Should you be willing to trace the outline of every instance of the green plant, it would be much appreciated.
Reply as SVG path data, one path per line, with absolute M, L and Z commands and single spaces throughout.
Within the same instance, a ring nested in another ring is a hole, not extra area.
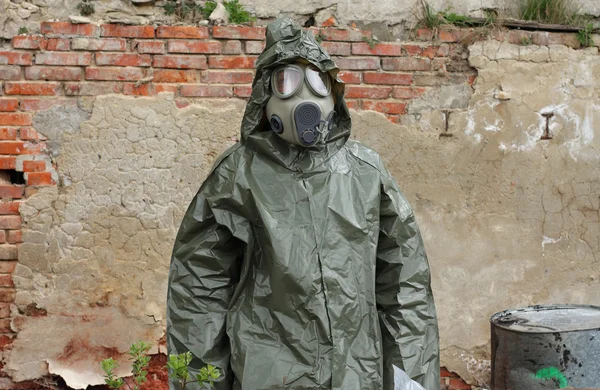
M 368 38 L 367 36 L 363 36 L 362 39 L 362 40 L 368 44 L 371 49 L 374 49 L 378 41 L 376 38 Z
M 437 28 L 442 22 L 439 12 L 435 12 L 431 6 L 426 2 L 422 0 L 422 5 L 423 7 L 422 12 L 421 23 L 426 27 L 432 29 Z
M 91 0 L 82 0 L 79 4 L 78 2 L 77 9 L 79 10 L 80 14 L 84 16 L 88 16 L 94 13 L 95 11 L 94 5 L 91 2 Z
M 140 340 L 136 343 L 131 346 L 129 351 L 130 359 L 133 360 L 132 367 L 132 371 L 134 378 L 135 384 L 134 390 L 139 390 L 141 384 L 145 382 L 148 379 L 146 377 L 147 373 L 146 369 L 150 361 L 150 356 L 146 355 L 150 349 L 151 345 Z
M 22 34 L 27 34 L 28 32 L 28 28 L 23 26 L 18 29 L 18 33 L 19 35 Z
M 115 376 L 113 372 L 118 367 L 118 363 L 111 357 L 102 361 L 101 364 L 102 369 L 105 373 L 104 377 L 105 381 L 109 388 L 117 390 L 125 383 L 123 379 Z
M 151 345 L 140 340 L 136 343 L 132 344 L 128 353 L 132 361 L 133 387 L 125 380 L 115 375 L 114 371 L 118 368 L 118 364 L 112 357 L 101 361 L 101 367 L 105 374 L 104 379 L 109 388 L 115 390 L 119 390 L 122 386 L 126 385 L 129 390 L 140 390 L 141 385 L 147 380 L 147 370 L 150 360 L 149 352 Z M 170 378 L 176 379 L 182 390 L 186 389 L 186 384 L 197 383 L 201 386 L 208 385 L 212 387 L 214 383 L 221 375 L 220 371 L 215 366 L 209 365 L 201 368 L 194 380 L 190 380 L 189 368 L 192 358 L 190 351 L 179 355 L 169 355 L 168 361 L 165 367 L 170 370 Z
M 481 25 L 482 23 L 468 16 L 458 14 L 450 11 L 450 7 L 443 11 L 435 12 L 431 6 L 426 1 L 422 0 L 421 24 L 428 28 L 434 29 L 439 27 L 441 25 L 453 25 L 461 27 L 468 27 L 477 25 Z M 482 25 L 487 25 L 493 23 L 497 17 L 492 13 L 487 13 L 486 21 Z
M 202 14 L 205 19 L 208 19 L 209 17 L 216 8 L 217 4 L 215 1 L 207 1 L 204 5 L 204 7 L 202 11 Z
M 208 384 L 213 387 L 214 381 L 220 377 L 220 372 L 216 367 L 209 365 L 201 368 L 199 374 L 196 375 L 196 380 L 190 380 L 190 376 L 188 367 L 192 359 L 192 356 L 190 352 L 186 352 L 178 355 L 169 355 L 169 359 L 166 366 L 171 370 L 170 377 L 177 380 L 180 385 L 182 390 L 187 386 L 185 385 L 196 382 L 201 386 Z
M 163 7 L 165 14 L 170 16 L 174 16 L 179 19 L 183 19 L 188 18 L 190 15 L 192 19 L 196 18 L 197 14 L 204 14 L 204 8 L 193 0 L 167 0 Z
M 249 22 L 254 20 L 250 13 L 243 8 L 242 4 L 239 3 L 239 0 L 234 0 L 226 1 L 226 0 L 222 3 L 228 12 L 229 16 L 229 21 L 234 24 L 240 24 Z
M 521 45 L 526 46 L 531 45 L 532 43 L 532 39 L 529 37 L 523 37 L 521 40 Z
M 588 23 L 588 24 L 577 32 L 577 38 L 581 45 L 585 47 L 588 47 L 594 45 L 594 41 L 592 37 L 592 34 L 594 30 L 594 26 L 592 23 Z
M 577 11 L 572 0 L 520 0 L 519 7 L 519 18 L 523 20 L 534 21 L 544 23 L 570 25 L 578 24 L 580 19 L 577 15 Z
M 317 43 L 321 44 L 322 43 L 324 39 L 322 33 L 321 35 L 320 33 L 315 36 L 315 41 L 316 39 Z

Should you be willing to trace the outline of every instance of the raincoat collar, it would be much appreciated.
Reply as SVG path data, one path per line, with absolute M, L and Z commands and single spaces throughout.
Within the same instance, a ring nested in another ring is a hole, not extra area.
M 245 110 L 241 128 L 241 143 L 273 161 L 293 171 L 311 172 L 328 160 L 343 147 L 350 135 L 351 123 L 349 111 L 344 99 L 344 83 L 337 77 L 339 69 L 329 55 L 318 43 L 310 31 L 303 30 L 289 18 L 281 18 L 269 24 L 266 31 L 266 46 L 256 62 L 256 73 L 252 88 L 252 92 Z M 291 144 L 283 140 L 271 130 L 265 115 L 265 107 L 271 95 L 270 78 L 274 69 L 283 64 L 294 62 L 302 58 L 311 63 L 324 72 L 329 72 L 333 81 L 332 91 L 335 101 L 336 120 L 326 143 L 307 148 Z

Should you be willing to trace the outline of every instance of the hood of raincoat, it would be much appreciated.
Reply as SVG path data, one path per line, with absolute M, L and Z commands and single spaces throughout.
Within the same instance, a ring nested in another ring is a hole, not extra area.
M 169 354 L 191 353 L 190 371 L 193 379 L 208 364 L 218 367 L 222 375 L 214 384 L 215 390 L 258 390 L 278 388 L 296 390 L 410 390 L 414 380 L 428 390 L 439 390 L 439 351 L 437 322 L 425 249 L 412 210 L 376 152 L 349 138 L 351 125 L 349 112 L 343 98 L 344 84 L 337 78 L 338 68 L 310 33 L 302 30 L 287 18 L 269 24 L 265 49 L 257 61 L 256 75 L 242 124 L 241 141 L 222 154 L 187 209 L 174 244 L 169 274 L 167 305 L 167 346 Z M 326 143 L 307 148 L 289 144 L 270 130 L 264 109 L 270 97 L 270 77 L 276 66 L 304 59 L 332 75 L 337 119 Z M 199 382 L 193 382 L 185 390 L 201 390 Z M 170 379 L 170 390 L 181 390 L 180 386 Z
M 328 159 L 342 147 L 350 135 L 351 123 L 349 111 L 344 99 L 344 83 L 337 77 L 339 70 L 329 55 L 318 43 L 311 32 L 302 29 L 288 18 L 276 20 L 268 26 L 266 34 L 266 46 L 256 63 L 256 73 L 250 98 L 245 111 L 241 129 L 241 143 L 268 156 L 280 164 L 292 170 L 305 171 L 313 169 Z M 270 80 L 273 71 L 278 67 L 285 64 L 293 63 L 301 59 L 309 62 L 324 72 L 328 72 L 333 80 L 332 93 L 334 98 L 336 117 L 333 128 L 325 144 L 318 144 L 309 148 L 291 144 L 283 140 L 271 130 L 265 115 L 265 107 L 271 96 Z

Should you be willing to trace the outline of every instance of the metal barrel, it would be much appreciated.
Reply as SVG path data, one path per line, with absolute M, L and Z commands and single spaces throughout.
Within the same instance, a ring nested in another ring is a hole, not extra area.
M 543 305 L 507 310 L 494 314 L 491 318 L 492 364 L 492 390 L 527 390 L 573 388 L 578 389 L 600 389 L 600 307 L 584 305 Z

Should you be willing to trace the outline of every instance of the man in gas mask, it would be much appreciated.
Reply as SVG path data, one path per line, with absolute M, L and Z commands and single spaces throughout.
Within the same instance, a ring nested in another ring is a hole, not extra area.
M 170 270 L 167 309 L 167 338 L 169 353 L 191 352 L 193 373 L 208 363 L 220 368 L 223 375 L 215 385 L 218 390 L 298 389 L 383 390 L 399 389 L 398 373 L 404 373 L 428 390 L 439 390 L 439 355 L 437 322 L 431 289 L 429 267 L 412 210 L 383 164 L 377 153 L 350 139 L 351 119 L 343 98 L 344 84 L 337 78 L 338 68 L 310 34 L 284 18 L 268 25 L 266 47 L 258 59 L 252 93 L 243 118 L 241 140 L 221 156 L 187 210 L 176 238 Z

